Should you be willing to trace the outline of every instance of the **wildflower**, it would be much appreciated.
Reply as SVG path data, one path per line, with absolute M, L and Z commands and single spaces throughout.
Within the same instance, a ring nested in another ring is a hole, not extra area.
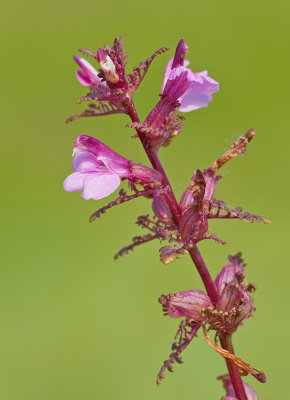
M 173 115 L 177 109 L 183 112 L 191 111 L 202 107 L 206 107 L 212 99 L 212 93 L 219 91 L 219 83 L 207 76 L 207 70 L 196 74 L 186 67 L 189 63 L 185 59 L 185 54 L 189 50 L 183 38 L 178 44 L 176 49 L 174 58 L 169 61 L 165 69 L 161 98 L 160 100 L 148 115 L 143 124 L 139 126 L 134 125 L 151 138 L 151 145 L 156 148 L 169 143 L 173 137 L 180 133 L 183 123 L 179 122 L 184 118 Z
M 96 54 L 89 52 L 89 54 L 94 56 L 99 62 L 101 67 L 99 72 L 85 59 L 80 57 L 76 55 L 73 57 L 76 62 L 81 68 L 81 70 L 78 70 L 76 73 L 77 78 L 82 85 L 87 86 L 92 86 L 96 82 L 106 85 L 108 81 L 110 84 L 115 84 L 119 81 L 119 77 L 116 72 L 116 68 L 111 58 L 106 54 L 102 48 L 99 48 Z M 88 51 L 83 51 L 86 53 Z
M 240 252 L 234 256 L 229 256 L 229 263 L 225 265 L 221 271 L 217 276 L 215 280 L 215 283 L 218 294 L 218 300 L 216 305 L 216 309 L 219 313 L 213 317 L 212 326 L 222 330 L 227 333 L 231 334 L 248 318 L 251 316 L 253 311 L 255 310 L 253 306 L 253 298 L 248 293 L 256 287 L 252 285 L 245 286 L 244 281 L 245 276 L 244 269 L 246 264 L 242 264 L 243 260 Z
M 168 315 L 173 318 L 177 318 L 184 317 L 195 320 L 197 322 L 201 321 L 201 310 L 211 306 L 212 304 L 210 298 L 203 292 L 199 290 L 190 290 L 181 292 L 175 294 L 163 295 L 159 298 L 159 301 L 163 307 L 164 315 Z
M 188 49 L 187 45 L 183 39 L 181 39 L 177 46 L 174 58 L 168 62 L 165 71 L 163 82 L 163 89 L 162 94 L 167 95 L 172 102 L 178 101 L 179 103 L 178 109 L 182 112 L 189 112 L 207 106 L 210 101 L 212 101 L 212 94 L 219 90 L 219 83 L 207 75 L 209 74 L 205 71 L 198 73 L 193 72 L 188 68 L 189 62 L 185 60 L 184 56 Z
M 77 70 L 76 73 L 77 78 L 82 85 L 86 86 L 90 86 L 95 82 L 101 82 L 101 80 L 98 75 L 98 73 L 95 69 L 87 60 L 76 55 L 73 57 L 76 62 L 81 68 L 81 70 Z
M 75 172 L 68 176 L 64 182 L 64 189 L 70 192 L 82 190 L 82 197 L 85 199 L 93 199 L 97 200 L 106 197 L 116 190 L 120 183 L 120 179 L 128 179 L 134 183 L 138 183 L 145 185 L 160 186 L 162 178 L 159 172 L 148 167 L 136 164 L 128 160 L 117 153 L 98 140 L 90 136 L 82 135 L 77 138 L 75 144 L 73 154 L 77 156 L 73 159 L 73 168 Z

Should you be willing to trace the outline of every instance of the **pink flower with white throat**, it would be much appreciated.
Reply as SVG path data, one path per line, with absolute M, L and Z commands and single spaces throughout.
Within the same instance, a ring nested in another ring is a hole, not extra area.
M 120 155 L 98 140 L 90 136 L 82 135 L 77 138 L 75 144 L 73 153 L 75 157 L 73 161 L 73 166 L 74 172 L 66 178 L 63 185 L 65 190 L 69 192 L 82 191 L 82 197 L 87 200 L 91 199 L 97 200 L 106 197 L 115 191 L 119 186 L 122 179 L 128 179 L 134 182 L 144 185 L 150 184 L 154 186 L 160 186 L 162 179 L 159 172 L 148 167 L 133 163 Z
M 187 68 L 189 62 L 184 58 L 188 48 L 185 41 L 181 39 L 177 46 L 174 58 L 168 62 L 165 71 L 163 83 L 162 93 L 167 95 L 173 101 L 177 100 L 180 104 L 179 109 L 182 112 L 189 112 L 207 106 L 210 101 L 212 101 L 212 94 L 219 90 L 219 83 L 210 77 L 208 75 L 207 71 L 203 71 L 199 73 L 192 72 L 191 69 Z

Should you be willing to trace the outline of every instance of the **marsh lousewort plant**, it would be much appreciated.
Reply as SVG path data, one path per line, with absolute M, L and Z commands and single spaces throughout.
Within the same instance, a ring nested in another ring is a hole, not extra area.
M 135 137 L 139 138 L 152 167 L 140 165 L 137 160 L 129 160 L 108 147 L 97 139 L 86 135 L 79 136 L 75 141 L 73 167 L 74 172 L 64 180 L 65 191 L 81 191 L 84 199 L 101 199 L 113 193 L 119 186 L 122 180 L 128 180 L 130 193 L 120 190 L 118 198 L 91 215 L 90 223 L 111 207 L 144 196 L 152 202 L 153 216 L 145 215 L 138 217 L 137 224 L 149 232 L 145 235 L 133 237 L 133 243 L 118 251 L 115 258 L 126 254 L 138 246 L 156 239 L 167 244 L 160 248 L 160 259 L 163 264 L 167 264 L 186 254 L 190 255 L 205 286 L 205 292 L 191 288 L 182 292 L 160 295 L 159 300 L 165 316 L 181 319 L 169 359 L 165 361 L 157 377 L 157 385 L 163 379 L 166 370 L 173 371 L 173 362 L 182 363 L 181 354 L 200 330 L 208 344 L 227 362 L 228 374 L 219 377 L 223 382 L 226 393 L 223 400 L 256 400 L 257 396 L 251 387 L 242 381 L 241 376 L 250 374 L 264 384 L 266 378 L 264 373 L 254 368 L 246 361 L 235 355 L 232 343 L 232 335 L 255 311 L 252 295 L 256 286 L 245 281 L 245 265 L 240 253 L 228 257 L 228 262 L 214 280 L 197 247 L 200 241 L 209 239 L 221 244 L 225 242 L 209 231 L 210 219 L 232 219 L 269 222 L 267 218 L 245 212 L 241 207 L 231 209 L 222 201 L 214 197 L 216 186 L 222 177 L 219 172 L 222 166 L 233 158 L 246 152 L 248 144 L 255 134 L 252 129 L 235 141 L 229 149 L 204 170 L 197 169 L 193 174 L 187 187 L 178 202 L 158 156 L 159 147 L 169 144 L 182 130 L 184 118 L 175 112 L 188 112 L 207 106 L 212 100 L 212 95 L 219 90 L 219 84 L 204 71 L 197 73 L 188 68 L 189 63 L 185 58 L 188 48 L 184 40 L 179 41 L 173 59 L 169 60 L 166 66 L 161 89 L 160 99 L 142 123 L 133 102 L 133 96 L 144 78 L 154 58 L 168 51 L 167 47 L 159 49 L 149 58 L 135 67 L 131 73 L 126 72 L 127 55 L 123 48 L 122 38 L 116 38 L 112 47 L 99 48 L 96 53 L 83 49 L 79 50 L 92 61 L 94 67 L 85 59 L 78 56 L 73 57 L 79 67 L 75 75 L 81 84 L 89 88 L 89 93 L 79 99 L 78 103 L 88 103 L 87 108 L 79 114 L 71 116 L 68 121 L 81 117 L 91 117 L 122 113 L 128 115 L 131 121 L 127 126 L 135 130 Z M 215 331 L 214 341 L 210 337 L 210 331 Z

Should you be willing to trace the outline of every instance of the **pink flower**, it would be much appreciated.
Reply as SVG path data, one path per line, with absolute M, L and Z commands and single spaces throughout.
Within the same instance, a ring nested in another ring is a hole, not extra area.
M 199 73 L 192 72 L 187 66 L 190 63 L 184 59 L 185 53 L 189 50 L 184 40 L 182 39 L 178 44 L 175 54 L 174 59 L 170 60 L 166 67 L 163 82 L 162 93 L 167 95 L 172 102 L 178 101 L 180 103 L 179 110 L 182 112 L 189 112 L 207 106 L 210 101 L 212 101 L 212 94 L 219 90 L 219 83 L 210 77 L 208 75 L 207 71 L 203 71 Z
M 160 185 L 162 178 L 159 172 L 145 166 L 134 164 L 114 151 L 98 140 L 90 136 L 82 135 L 77 138 L 75 143 L 73 155 L 77 155 L 73 161 L 73 168 L 75 172 L 68 176 L 65 180 L 63 185 L 65 190 L 71 192 L 82 190 L 82 197 L 87 200 L 91 198 L 97 200 L 106 197 L 115 191 L 120 184 L 120 178 L 127 179 L 143 185 L 151 184 L 156 186 Z
M 221 271 L 217 276 L 215 280 L 215 284 L 218 295 L 218 300 L 216 306 L 217 311 L 220 311 L 229 315 L 227 322 L 227 329 L 229 333 L 234 332 L 246 319 L 250 317 L 255 309 L 253 306 L 253 299 L 248 292 L 254 289 L 254 286 L 245 286 L 244 281 L 245 276 L 244 269 L 245 265 L 241 257 L 241 253 L 239 253 L 234 256 L 229 256 L 229 263 L 225 265 Z
M 199 290 L 189 290 L 181 292 L 175 294 L 163 295 L 159 298 L 159 302 L 162 304 L 164 313 L 166 315 L 168 315 L 173 318 L 177 318 L 184 317 L 193 319 L 197 322 L 201 320 L 201 310 L 208 307 L 212 304 L 210 298 L 203 292 Z
M 95 81 L 101 82 L 101 80 L 98 76 L 98 72 L 95 69 L 87 60 L 76 55 L 72 56 L 76 62 L 81 68 L 81 70 L 77 70 L 76 73 L 77 78 L 82 85 L 87 86 L 91 86 Z

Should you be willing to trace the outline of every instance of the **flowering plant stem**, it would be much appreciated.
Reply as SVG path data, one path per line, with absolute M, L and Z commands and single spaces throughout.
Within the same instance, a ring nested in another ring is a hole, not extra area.
M 228 369 L 232 384 L 234 388 L 236 395 L 239 400 L 247 400 L 247 395 L 246 395 L 243 383 L 237 367 L 233 365 L 231 361 L 227 360 L 226 361 L 227 367 Z M 234 351 L 232 343 L 231 335 L 224 334 L 220 339 L 222 347 L 226 350 L 227 350 L 233 354 L 234 354 Z
M 153 168 L 157 170 L 162 174 L 164 185 L 166 189 L 165 195 L 170 206 L 173 217 L 176 224 L 179 225 L 181 217 L 180 209 L 169 181 L 160 161 L 156 150 L 150 146 L 150 140 L 137 128 L 136 130 L 145 151 L 150 161 Z M 213 304 L 216 304 L 217 298 L 218 297 L 216 288 L 204 261 L 196 245 L 194 245 L 189 252 L 192 259 L 205 286 L 207 293 Z M 247 400 L 247 396 L 243 384 L 238 368 L 230 361 L 226 359 L 226 362 L 229 373 L 236 396 L 240 400 Z M 133 122 L 141 122 L 131 97 L 126 102 L 126 110 L 132 121 Z M 223 348 L 234 354 L 234 351 L 231 339 L 231 335 L 224 334 L 220 340 Z

